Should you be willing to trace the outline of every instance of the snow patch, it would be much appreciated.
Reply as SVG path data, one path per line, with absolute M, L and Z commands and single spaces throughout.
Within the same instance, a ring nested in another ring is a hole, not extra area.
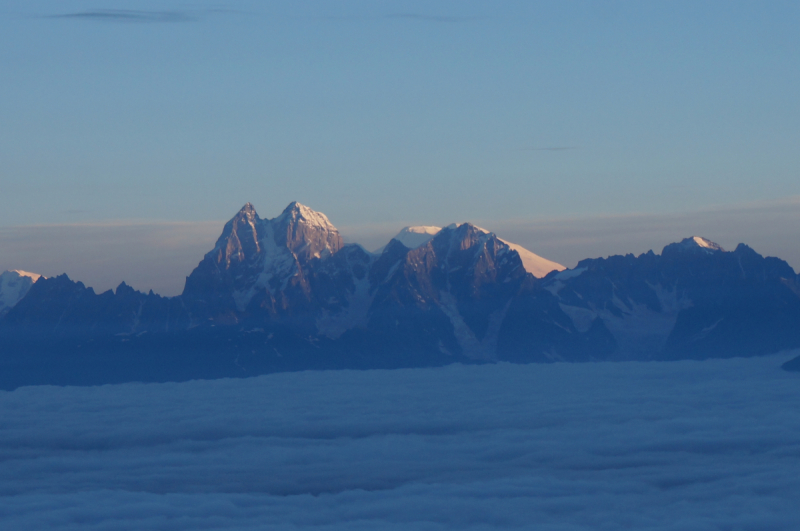
M 6 313 L 12 308 L 27 294 L 31 287 L 42 275 L 21 270 L 11 270 L 0 273 L 0 316 Z
M 697 236 L 693 236 L 684 239 L 680 242 L 667 245 L 664 249 L 664 251 L 676 249 L 686 251 L 701 251 L 709 254 L 717 252 L 724 252 L 724 249 L 719 245 L 705 238 Z
M 271 291 L 278 289 L 278 283 L 283 288 L 288 284 L 288 280 L 297 273 L 296 257 L 287 247 L 277 245 L 275 241 L 274 226 L 270 223 L 265 223 L 262 228 L 264 235 L 259 241 L 262 252 L 261 259 L 261 271 L 255 281 L 244 289 L 234 291 L 232 295 L 238 311 L 243 312 L 256 293 L 265 289 Z
M 555 270 L 559 271 L 566 270 L 565 266 L 539 256 L 520 245 L 499 238 L 497 239 L 519 254 L 524 269 L 538 278 L 542 278 L 550 272 Z M 394 238 L 410 249 L 414 249 L 426 244 L 443 229 L 435 226 L 412 226 L 403 228 Z M 478 226 L 472 225 L 476 230 L 486 235 L 494 233 Z M 463 225 L 451 224 L 445 228 L 453 231 Z M 383 251 L 384 246 L 374 252 L 379 253 Z
M 28 272 L 23 270 L 10 270 L 9 272 L 18 274 L 21 277 L 27 277 L 29 278 L 35 283 L 42 275 L 35 273 Z
M 437 234 L 442 230 L 441 227 L 431 226 L 411 226 L 404 228 L 393 238 L 401 243 L 406 247 L 410 249 L 415 249 L 427 243 Z M 386 246 L 385 245 L 374 251 L 378 254 L 382 253 Z
M 488 318 L 489 322 L 486 333 L 483 339 L 479 340 L 463 319 L 458 309 L 457 299 L 450 292 L 440 291 L 439 307 L 448 318 L 453 326 L 454 334 L 463 354 L 470 359 L 488 361 L 496 360 L 496 351 L 499 331 L 511 302 L 506 303 L 504 308 L 491 313 Z
M 662 311 L 654 311 L 646 305 L 632 300 L 623 301 L 615 294 L 612 299 L 612 303 L 619 312 L 614 312 L 607 308 L 598 308 L 590 303 L 585 307 L 560 304 L 561 309 L 572 321 L 576 329 L 582 333 L 588 332 L 595 318 L 600 318 L 614 338 L 617 344 L 616 359 L 647 359 L 662 351 L 675 325 L 679 312 L 692 306 L 692 302 L 683 293 L 679 294 L 676 287 L 667 290 L 662 284 L 649 285 L 658 298 Z M 545 288 L 555 295 L 566 285 L 558 279 Z
M 530 251 L 519 245 L 500 239 L 500 240 L 518 253 L 522 262 L 523 266 L 527 272 L 538 278 L 542 278 L 552 271 L 562 271 L 567 268 L 560 264 L 544 258 Z
M 354 279 L 355 283 L 354 291 L 347 294 L 347 304 L 340 312 L 332 314 L 324 309 L 321 317 L 317 319 L 316 323 L 319 333 L 335 340 L 348 330 L 360 327 L 367 327 L 369 312 L 374 296 L 370 294 L 370 284 L 368 274 L 361 279 Z
M 585 267 L 579 267 L 581 268 L 570 269 L 566 269 L 561 271 L 554 276 L 555 279 L 561 280 L 565 280 L 577 277 L 583 273 L 588 269 Z
M 567 268 L 560 264 L 544 258 L 532 252 L 520 245 L 508 241 L 501 238 L 497 239 L 518 253 L 522 262 L 524 268 L 527 272 L 532 274 L 535 278 L 542 278 L 552 271 L 562 271 Z M 474 227 L 486 234 L 493 234 L 489 231 L 477 226 Z
M 698 247 L 714 250 L 722 250 L 721 246 L 709 240 L 702 237 L 697 236 L 693 236 L 692 239 Z
M 326 232 L 339 232 L 325 215 L 297 202 L 293 202 L 285 209 L 283 213 L 272 221 L 282 222 L 288 219 L 302 220 L 308 225 Z
M 561 303 L 558 304 L 562 310 L 572 321 L 576 329 L 581 333 L 585 333 L 590 329 L 592 324 L 597 317 L 597 312 L 587 308 L 572 306 Z

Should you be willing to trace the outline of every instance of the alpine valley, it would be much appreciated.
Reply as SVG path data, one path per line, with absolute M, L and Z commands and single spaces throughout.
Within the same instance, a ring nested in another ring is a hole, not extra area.
M 570 270 L 469 223 L 444 227 L 408 227 L 375 254 L 356 244 L 346 244 L 325 215 L 294 202 L 274 219 L 261 219 L 249 202 L 226 224 L 216 244 L 187 278 L 183 294 L 170 298 L 138 292 L 125 284 L 100 294 L 64 275 L 47 278 L 18 270 L 0 275 L 0 389 L 39 384 L 84 385 L 138 381 L 151 382 L 250 376 L 278 371 L 421 367 L 460 363 L 694 359 L 763 355 L 800 346 L 800 278 L 784 260 L 762 256 L 743 243 L 730 252 L 699 236 L 665 246 L 662 252 L 583 260 Z M 785 366 L 800 370 L 800 357 Z

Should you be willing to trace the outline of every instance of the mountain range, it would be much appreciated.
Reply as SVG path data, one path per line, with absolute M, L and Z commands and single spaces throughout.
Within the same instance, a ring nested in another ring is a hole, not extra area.
M 665 246 L 662 252 L 583 260 L 570 270 L 467 222 L 439 227 L 407 227 L 374 254 L 357 244 L 347 244 L 325 215 L 295 202 L 273 219 L 260 218 L 249 202 L 225 225 L 215 245 L 188 276 L 182 294 L 172 298 L 137 291 L 123 283 L 115 290 L 99 293 L 63 275 L 47 278 L 21 272 L 5 272 L 0 279 L 0 388 L 32 384 L 90 384 L 246 376 L 286 370 L 420 367 L 459 363 L 696 359 L 767 354 L 800 346 L 800 278 L 784 260 L 762 256 L 743 243 L 730 252 L 699 236 Z

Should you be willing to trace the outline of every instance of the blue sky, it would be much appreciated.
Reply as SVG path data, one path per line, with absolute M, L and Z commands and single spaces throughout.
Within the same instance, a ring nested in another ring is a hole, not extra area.
M 469 219 L 493 226 L 565 219 L 637 215 L 684 216 L 788 201 L 798 214 L 800 121 L 800 4 L 793 2 L 281 2 L 229 2 L 223 3 L 76 1 L 4 2 L 0 11 L 0 229 L 38 225 L 122 226 L 126 224 L 225 221 L 249 200 L 263 217 L 274 217 L 293 199 L 326 213 L 335 224 L 368 239 L 370 230 L 385 237 L 407 224 L 442 224 Z M 747 243 L 764 247 L 800 266 L 796 232 L 776 244 L 769 223 L 753 217 L 759 228 Z M 671 235 L 632 246 L 656 248 L 705 228 L 685 225 Z M 0 248 L 0 268 L 30 266 L 1 259 L 10 249 Z M 737 233 L 713 236 L 738 244 Z

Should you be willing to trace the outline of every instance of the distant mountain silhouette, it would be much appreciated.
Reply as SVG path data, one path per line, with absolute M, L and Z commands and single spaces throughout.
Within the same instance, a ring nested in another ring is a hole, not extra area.
M 130 381 L 160 381 L 243 376 L 286 370 L 418 367 L 460 363 L 620 360 L 665 360 L 760 355 L 800 346 L 800 280 L 788 263 L 776 258 L 765 258 L 743 244 L 730 253 L 704 238 L 694 237 L 666 246 L 662 252 L 584 260 L 569 271 L 469 223 L 405 231 L 415 236 L 391 240 L 378 255 L 355 244 L 347 245 L 325 215 L 293 202 L 275 219 L 261 219 L 249 202 L 226 224 L 216 244 L 188 277 L 182 295 L 170 298 L 138 292 L 123 283 L 116 290 L 99 294 L 64 275 L 37 280 L 0 318 L 0 388 L 31 384 L 96 384 Z M 552 264 L 555 270 L 540 279 L 527 271 L 520 254 L 535 265 Z

